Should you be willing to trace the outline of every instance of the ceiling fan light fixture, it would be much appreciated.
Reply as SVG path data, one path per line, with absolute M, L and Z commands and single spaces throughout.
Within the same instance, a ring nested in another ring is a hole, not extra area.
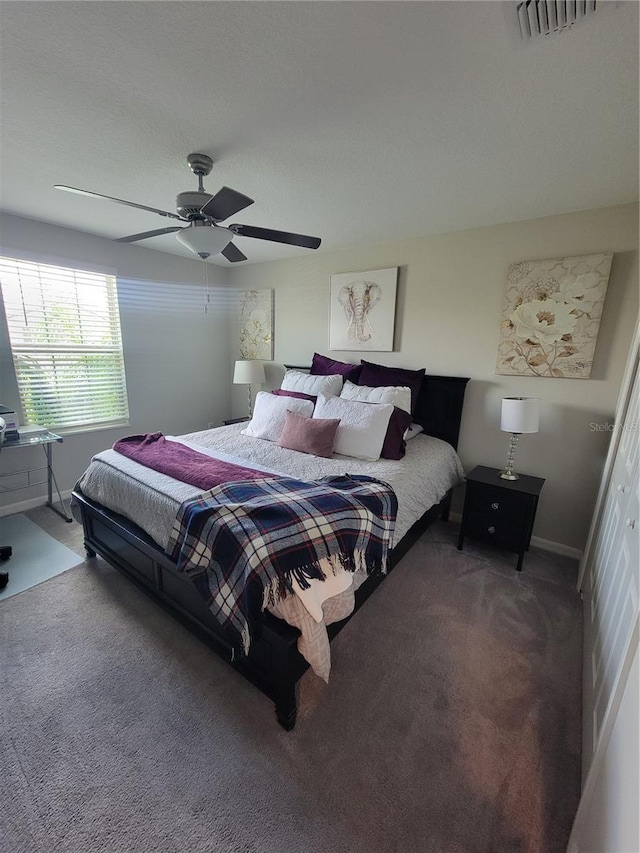
M 184 228 L 177 232 L 176 236 L 179 242 L 195 254 L 206 257 L 219 254 L 233 239 L 234 233 L 226 228 L 217 226 L 203 225 L 197 226 L 193 226 Z

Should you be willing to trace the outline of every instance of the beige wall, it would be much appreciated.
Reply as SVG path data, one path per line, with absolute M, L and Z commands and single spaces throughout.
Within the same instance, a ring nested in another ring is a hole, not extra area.
M 517 461 L 518 470 L 546 478 L 533 535 L 576 549 L 583 549 L 610 434 L 591 430 L 590 424 L 611 421 L 638 308 L 638 208 L 634 204 L 492 227 L 329 252 L 320 251 L 292 260 L 232 268 L 232 284 L 239 289 L 275 288 L 275 361 L 308 365 L 314 350 L 328 354 L 329 276 L 334 273 L 400 266 L 395 352 L 364 354 L 367 359 L 390 365 L 425 367 L 430 374 L 470 376 L 458 450 L 467 471 L 477 464 L 500 466 L 504 461 L 509 438 L 498 429 L 501 396 L 522 395 L 542 398 L 540 433 L 521 438 Z M 510 262 L 606 251 L 615 253 L 591 380 L 577 380 L 498 376 L 494 371 L 506 268 Z M 246 405 L 244 392 L 234 390 L 234 413 L 243 415 Z M 360 355 L 341 351 L 334 357 L 357 362 Z M 238 357 L 232 335 L 231 358 Z

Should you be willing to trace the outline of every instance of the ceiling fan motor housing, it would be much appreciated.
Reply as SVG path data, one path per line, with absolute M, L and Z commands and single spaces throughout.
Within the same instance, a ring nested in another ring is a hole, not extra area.
M 176 198 L 176 207 L 179 214 L 186 218 L 192 218 L 197 217 L 202 219 L 201 208 L 212 198 L 211 194 L 204 192 L 191 191 L 178 194 Z

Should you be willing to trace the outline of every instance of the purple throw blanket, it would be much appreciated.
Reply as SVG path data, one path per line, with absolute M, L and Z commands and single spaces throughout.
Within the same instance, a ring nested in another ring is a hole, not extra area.
M 277 477 L 277 475 L 216 459 L 192 449 L 178 442 L 168 440 L 160 433 L 128 436 L 115 442 L 113 449 L 119 453 L 147 467 L 204 490 L 209 490 L 224 483 Z

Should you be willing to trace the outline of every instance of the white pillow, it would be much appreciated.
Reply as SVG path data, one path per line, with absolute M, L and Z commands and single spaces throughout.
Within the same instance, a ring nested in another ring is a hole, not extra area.
M 292 411 L 306 417 L 310 417 L 313 413 L 314 405 L 311 401 L 287 397 L 280 397 L 267 392 L 259 392 L 256 396 L 253 416 L 246 428 L 242 430 L 242 434 L 253 437 L 275 442 L 279 439 L 283 429 L 287 411 Z
M 322 392 L 336 395 L 340 394 L 343 383 L 343 378 L 340 374 L 330 375 L 312 375 L 301 371 L 289 370 L 285 374 L 281 386 L 281 390 L 293 391 L 308 394 L 312 396 L 316 396 Z
M 351 457 L 374 461 L 379 459 L 394 406 L 390 404 L 374 404 L 348 400 L 324 393 L 319 393 L 312 418 L 339 418 L 341 423 L 338 427 L 334 444 L 334 452 Z
M 413 438 L 424 431 L 424 427 L 419 424 L 415 423 L 411 423 L 410 427 L 405 431 L 404 438 L 407 441 Z
M 388 386 L 378 387 L 360 386 L 346 380 L 340 395 L 343 399 L 352 400 L 363 402 L 391 404 L 411 414 L 411 388 L 404 386 Z

